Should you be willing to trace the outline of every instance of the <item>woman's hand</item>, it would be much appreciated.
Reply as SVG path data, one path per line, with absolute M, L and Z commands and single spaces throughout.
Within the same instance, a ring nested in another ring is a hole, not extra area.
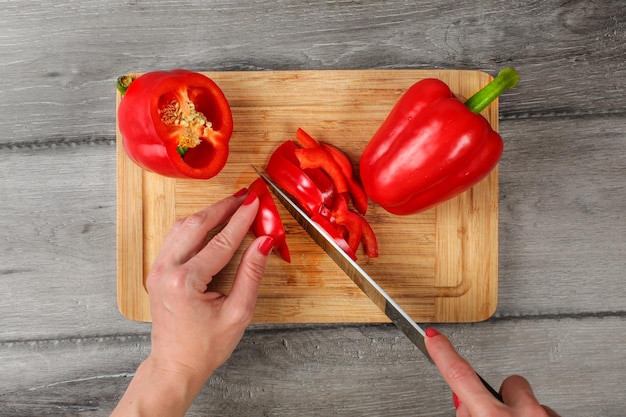
M 259 286 L 273 242 L 271 237 L 260 237 L 254 240 L 244 253 L 229 295 L 207 291 L 207 287 L 215 275 L 226 266 L 245 237 L 256 215 L 259 204 L 256 194 L 242 190 L 233 196 L 218 202 L 197 213 L 176 222 L 164 240 L 163 245 L 147 278 L 146 286 L 149 294 L 152 319 L 152 347 L 150 355 L 140 366 L 113 415 L 182 416 L 211 374 L 229 358 L 252 319 Z M 223 228 L 207 243 L 209 232 L 225 224 Z
M 443 377 L 453 391 L 454 404 L 457 409 L 456 417 L 484 417 L 488 416 L 513 417 L 559 417 L 554 411 L 538 402 L 527 380 L 520 376 L 510 376 L 503 383 L 500 390 L 504 402 L 498 401 L 485 387 L 469 363 L 459 355 L 446 337 L 440 334 L 433 328 L 427 328 L 425 342 L 428 351 Z
M 153 322 L 151 358 L 158 362 L 160 366 L 204 381 L 229 358 L 250 322 L 255 308 L 258 288 L 264 271 L 271 243 L 271 237 L 261 237 L 253 242 L 244 254 L 233 282 L 233 287 L 229 296 L 214 292 L 207 292 L 207 286 L 216 274 L 226 266 L 246 235 L 258 210 L 258 199 L 252 194 L 241 204 L 242 199 L 235 197 L 228 198 L 184 219 L 177 221 L 165 239 L 161 250 L 147 279 L 147 285 Z M 228 221 L 227 225 L 205 245 L 208 233 Z

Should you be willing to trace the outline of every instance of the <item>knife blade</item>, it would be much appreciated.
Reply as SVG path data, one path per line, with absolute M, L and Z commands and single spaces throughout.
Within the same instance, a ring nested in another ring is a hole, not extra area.
M 408 315 L 379 285 L 376 281 L 372 278 L 349 256 L 344 252 L 322 227 L 315 222 L 288 196 L 266 175 L 253 167 L 258 174 L 266 183 L 281 203 L 312 238 L 351 279 L 408 338 L 431 360 L 424 343 L 425 331 L 411 319 Z
M 426 357 L 431 363 L 433 362 L 425 346 L 426 333 L 380 286 L 360 265 L 344 252 L 329 234 L 319 225 L 315 222 L 277 185 L 265 174 L 253 166 L 253 168 L 269 187 L 280 202 L 309 235 L 374 303 L 407 337 Z M 477 374 L 481 382 L 495 398 L 502 401 L 502 396 L 486 382 L 481 376 Z

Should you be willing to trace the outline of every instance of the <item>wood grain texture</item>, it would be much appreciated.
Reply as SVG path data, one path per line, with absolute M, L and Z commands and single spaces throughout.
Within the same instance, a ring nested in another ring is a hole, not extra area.
M 411 343 L 392 325 L 317 326 L 254 328 L 248 331 L 230 360 L 211 377 L 187 416 L 238 416 L 242 415 L 295 416 L 450 416 L 454 415 L 451 392 L 435 369 Z M 451 324 L 439 326 L 491 384 L 497 387 L 508 374 L 522 373 L 529 379 L 539 400 L 568 417 L 620 417 L 626 402 L 621 384 L 616 383 L 626 371 L 626 350 L 614 349 L 608 361 L 603 346 L 618 346 L 622 341 L 626 323 L 623 317 L 589 318 L 581 319 L 520 319 L 474 324 Z M 137 366 L 149 352 L 148 334 L 143 335 L 2 345 L 1 356 L 0 370 L 14 381 L 9 385 L 6 377 L 0 383 L 0 415 L 16 417 L 35 416 L 106 416 L 121 396 Z M 38 368 L 38 374 L 24 373 L 24 368 Z
M 301 127 L 318 140 L 336 145 L 355 161 L 403 92 L 422 78 L 442 78 L 459 97 L 469 97 L 493 79 L 489 74 L 477 71 L 379 70 L 345 71 L 305 71 L 217 72 L 205 73 L 220 86 L 230 103 L 235 127 L 229 145 L 229 162 L 218 176 L 208 181 L 177 180 L 146 172 L 133 165 L 124 152 L 121 134 L 117 136 L 117 177 L 118 305 L 123 315 L 131 320 L 150 321 L 149 298 L 144 283 L 167 232 L 175 219 L 190 215 L 248 185 L 257 178 L 251 166 L 263 169 L 271 152 L 285 141 L 294 140 L 297 128 Z M 424 213 L 410 216 L 394 216 L 372 204 L 365 217 L 375 230 L 381 257 L 368 259 L 361 249 L 357 253 L 361 265 L 416 322 L 467 322 L 485 320 L 494 313 L 497 303 L 498 209 L 498 174 L 496 168 L 482 181 L 460 196 Z M 260 288 L 253 321 L 270 323 L 385 322 L 390 321 L 306 234 L 285 210 L 281 210 L 293 259 L 288 264 L 272 256 Z M 229 293 L 236 268 L 233 261 L 213 281 L 212 290 Z M 496 101 L 482 113 L 497 131 L 498 125 Z M 239 259 L 247 245 L 243 245 L 234 256 Z
M 522 76 L 519 89 L 507 94 L 501 111 L 523 117 L 545 113 L 570 116 L 600 113 L 625 113 L 619 92 L 625 88 L 626 72 L 623 57 L 626 50 L 625 24 L 623 17 L 624 1 L 530 1 L 507 4 L 493 0 L 483 0 L 466 4 L 454 0 L 436 1 L 339 1 L 304 4 L 288 0 L 187 2 L 173 1 L 101 2 L 90 0 L 77 4 L 65 1 L 49 4 L 30 4 L 24 1 L 9 1 L 0 11 L 0 23 L 5 41 L 0 45 L 3 61 L 0 86 L 3 96 L 0 112 L 0 124 L 5 127 L 0 143 L 49 140 L 60 141 L 102 137 L 113 133 L 113 100 L 109 92 L 116 77 L 131 70 L 143 71 L 166 68 L 183 67 L 195 70 L 430 68 L 495 70 L 509 64 L 518 68 Z M 69 131 L 65 126 L 79 127 Z M 24 114 L 35 116 L 25 120 Z
M 214 71 L 348 69 L 467 69 L 494 72 L 506 65 L 517 67 L 523 79 L 518 87 L 500 99 L 500 130 L 507 144 L 500 166 L 499 297 L 495 317 L 481 324 L 441 326 L 494 386 L 512 372 L 528 376 L 541 400 L 568 416 L 622 417 L 626 399 L 619 382 L 624 374 L 625 315 L 626 179 L 626 29 L 624 0 L 590 2 L 585 0 L 508 2 L 481 0 L 472 3 L 426 0 L 297 2 L 292 0 L 141 1 L 32 2 L 11 0 L 0 6 L 0 363 L 0 416 L 108 415 L 140 360 L 147 355 L 149 325 L 126 320 L 117 312 L 115 278 L 115 103 L 110 91 L 118 74 L 178 67 Z M 245 338 L 230 362 L 212 378 L 188 415 L 422 415 L 453 416 L 450 393 L 432 367 L 422 365 L 422 357 L 392 326 L 283 326 L 256 326 Z

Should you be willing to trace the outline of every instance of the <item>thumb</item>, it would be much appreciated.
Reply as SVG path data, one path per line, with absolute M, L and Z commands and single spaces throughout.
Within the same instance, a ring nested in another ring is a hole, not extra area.
M 505 403 L 515 408 L 531 403 L 536 403 L 537 401 L 530 385 L 524 377 L 517 375 L 513 375 L 506 378 L 503 382 L 500 390 Z
M 556 412 L 548 407 L 539 404 L 528 381 L 524 377 L 517 375 L 513 375 L 506 378 L 502 384 L 500 389 L 504 403 L 517 410 L 525 410 L 530 415 L 540 415 L 550 417 L 560 417 Z
M 263 236 L 254 240 L 244 253 L 233 282 L 232 289 L 226 302 L 241 315 L 240 320 L 245 321 L 251 321 L 256 303 L 259 288 L 267 263 L 268 258 L 274 243 L 274 239 L 267 236 Z

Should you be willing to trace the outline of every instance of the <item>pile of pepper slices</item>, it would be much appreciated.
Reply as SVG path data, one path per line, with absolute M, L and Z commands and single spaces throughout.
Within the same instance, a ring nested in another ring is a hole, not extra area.
M 354 174 L 351 161 L 346 154 L 333 145 L 317 141 L 301 128 L 296 131 L 296 141 L 285 141 L 273 152 L 265 169 L 268 175 L 286 192 L 294 197 L 304 211 L 327 232 L 348 255 L 356 260 L 356 252 L 362 241 L 367 256 L 373 258 L 378 256 L 378 245 L 373 230 L 364 217 L 368 206 L 367 197 L 362 186 Z M 350 208 L 351 202 L 356 211 Z
M 378 245 L 374 232 L 364 216 L 368 207 L 368 198 L 391 213 L 401 215 L 413 214 L 427 209 L 459 194 L 483 179 L 496 165 L 502 154 L 502 138 L 479 113 L 504 91 L 515 86 L 520 78 L 513 68 L 504 68 L 494 80 L 463 103 L 454 94 L 442 80 L 428 79 L 418 81 L 405 92 L 365 148 L 359 162 L 361 183 L 353 171 L 352 163 L 345 153 L 331 144 L 317 141 L 301 128 L 297 130 L 295 140 L 282 143 L 271 155 L 265 170 L 282 189 L 296 199 L 303 210 L 328 233 L 349 256 L 356 260 L 356 252 L 362 243 L 366 255 L 371 258 L 378 257 Z M 229 104 L 220 88 L 210 79 L 202 74 L 180 69 L 148 73 L 140 76 L 123 76 L 118 79 L 118 88 L 123 97 L 118 110 L 118 122 L 126 154 L 142 168 L 170 177 L 208 179 L 218 174 L 226 163 L 233 122 Z M 284 227 L 273 199 L 264 181 L 258 178 L 248 188 L 260 197 L 260 209 L 250 231 L 257 236 L 268 235 L 275 239 L 275 251 L 284 261 L 290 262 Z

